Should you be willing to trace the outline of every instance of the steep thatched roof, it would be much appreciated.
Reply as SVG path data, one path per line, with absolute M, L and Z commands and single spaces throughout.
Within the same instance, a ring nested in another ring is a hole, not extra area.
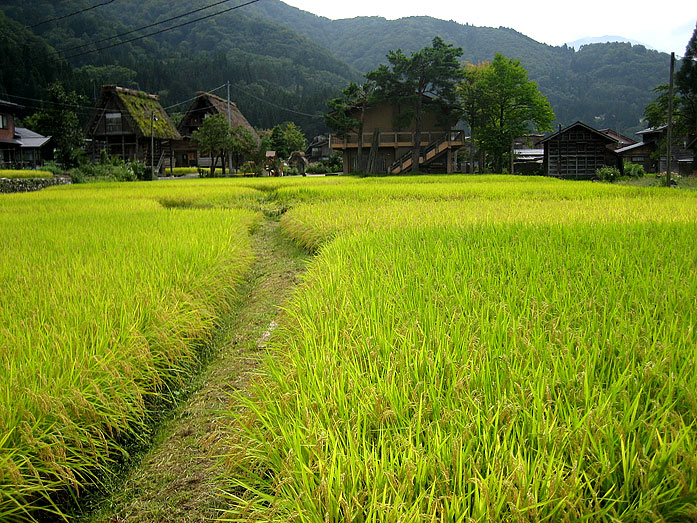
M 201 118 L 193 118 L 197 113 L 218 114 L 228 115 L 228 101 L 211 93 L 203 92 L 199 91 L 180 124 L 179 128 L 184 134 L 184 128 L 191 125 L 192 120 L 201 120 Z M 257 133 L 241 112 L 235 103 L 231 101 L 229 102 L 230 112 L 230 122 L 232 126 L 241 126 L 252 132 L 256 138 Z
M 103 85 L 101 91 L 101 97 L 90 123 L 88 129 L 96 123 L 111 101 L 116 104 L 123 115 L 131 121 L 137 134 L 146 137 L 151 137 L 151 126 L 152 128 L 152 136 L 157 139 L 181 139 L 181 136 L 160 103 L 159 96 L 135 90 L 112 85 Z

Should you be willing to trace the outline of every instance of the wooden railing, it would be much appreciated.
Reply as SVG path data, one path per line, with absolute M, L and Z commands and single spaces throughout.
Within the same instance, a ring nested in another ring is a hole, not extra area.
M 379 143 L 380 147 L 414 147 L 415 133 L 411 132 L 379 132 Z M 330 135 L 330 145 L 332 149 L 358 148 L 358 133 L 350 133 L 342 137 L 335 134 Z M 426 146 L 435 140 L 443 138 L 443 132 L 421 132 L 421 145 Z M 369 148 L 373 142 L 374 133 L 363 133 L 363 144 L 365 148 Z
M 444 134 L 440 134 L 438 138 L 429 143 L 422 150 L 419 159 L 419 165 L 423 165 L 449 149 L 461 147 L 465 145 L 465 136 L 463 131 L 451 131 Z M 411 167 L 413 163 L 412 151 L 408 151 L 391 165 L 388 172 L 391 174 L 401 174 Z

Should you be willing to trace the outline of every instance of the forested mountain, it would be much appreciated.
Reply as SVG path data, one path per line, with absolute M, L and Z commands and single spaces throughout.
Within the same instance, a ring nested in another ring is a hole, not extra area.
M 667 80 L 669 56 L 625 43 L 595 44 L 582 47 L 578 52 L 567 46 L 555 47 L 540 43 L 512 29 L 478 27 L 426 17 L 413 17 L 397 20 L 369 17 L 332 21 L 291 7 L 278 0 L 262 0 L 254 4 L 197 23 L 100 52 L 67 58 L 74 68 L 69 74 L 72 87 L 92 98 L 98 84 L 112 82 L 161 94 L 164 106 L 190 98 L 196 90 L 209 90 L 231 80 L 233 97 L 253 125 L 267 127 L 285 120 L 295 120 L 310 135 L 323 130 L 323 121 L 280 109 L 289 108 L 301 113 L 318 114 L 326 110 L 325 101 L 335 95 L 339 89 L 384 61 L 387 50 L 400 48 L 407 52 L 427 46 L 435 35 L 464 49 L 464 60 L 474 63 L 493 59 L 496 52 L 519 59 L 551 103 L 562 126 L 580 120 L 600 128 L 611 127 L 630 135 L 644 126 L 640 121 L 644 107 L 655 97 L 651 90 Z M 26 59 L 17 45 L 10 53 L 16 65 L 0 62 L 0 93 L 25 94 L 53 77 L 67 77 L 55 55 L 38 49 L 51 44 L 65 57 L 85 52 L 90 47 L 76 47 L 211 4 L 214 0 L 119 0 L 73 17 L 19 31 L 15 25 L 12 34 L 21 34 L 31 49 L 46 57 Z M 0 0 L 0 11 L 26 26 L 97 3 L 93 0 L 74 0 L 67 4 L 59 0 Z M 145 31 L 150 32 L 233 6 L 235 1 Z M 23 63 L 24 70 L 14 78 L 18 63 Z M 126 40 L 142 33 L 123 36 Z M 96 46 L 110 45 L 112 40 Z
M 214 3 L 209 0 L 150 0 L 146 2 L 135 0 L 119 0 L 114 3 L 62 20 L 40 25 L 31 30 L 36 36 L 31 47 L 50 44 L 74 65 L 69 85 L 92 99 L 102 83 L 115 83 L 159 94 L 165 106 L 191 98 L 196 90 L 210 90 L 230 80 L 232 97 L 253 125 L 266 128 L 285 120 L 294 120 L 311 135 L 324 130 L 323 117 L 324 103 L 351 80 L 361 79 L 359 73 L 336 58 L 326 49 L 301 34 L 252 13 L 244 8 L 154 36 L 95 53 L 82 54 L 92 48 L 81 46 Z M 95 4 L 94 0 L 74 0 L 68 9 L 64 2 L 52 0 L 1 0 L 0 8 L 6 15 L 28 25 Z M 16 49 L 12 54 L 31 75 L 56 61 L 58 53 L 40 52 L 42 58 L 24 59 Z M 135 34 L 125 35 L 122 41 L 224 9 L 224 5 Z M 11 89 L 2 82 L 0 92 L 26 96 L 30 89 L 15 86 Z M 4 59 L 0 65 L 3 76 L 12 76 L 17 68 L 6 67 Z M 115 42 L 109 40 L 95 45 L 102 48 Z M 297 113 L 320 114 L 315 119 Z M 186 104 L 172 110 L 185 110 Z M 298 112 L 285 111 L 279 108 L 289 108 Z M 20 32 L 25 35 L 33 33 L 25 30 Z M 217 94 L 226 95 L 224 89 Z
M 474 63 L 492 60 L 497 52 L 519 60 L 549 100 L 557 116 L 557 124 L 567 125 L 579 120 L 599 128 L 608 127 L 630 134 L 645 127 L 640 120 L 645 106 L 655 98 L 652 88 L 668 81 L 669 55 L 627 43 L 601 43 L 584 46 L 578 52 L 567 46 L 556 47 L 540 43 L 512 29 L 479 27 L 427 17 L 411 17 L 393 20 L 376 17 L 361 17 L 335 21 L 309 14 L 276 0 L 265 0 L 249 7 L 256 13 L 282 22 L 328 48 L 336 56 L 364 73 L 383 63 L 388 50 L 400 48 L 406 52 L 414 51 L 429 45 L 434 35 L 441 36 L 445 41 L 462 47 L 464 60 Z

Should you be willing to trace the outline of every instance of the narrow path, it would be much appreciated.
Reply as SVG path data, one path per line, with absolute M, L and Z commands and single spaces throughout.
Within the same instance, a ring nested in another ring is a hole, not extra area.
M 219 330 L 215 344 L 220 349 L 194 384 L 195 392 L 177 408 L 171 419 L 159 428 L 152 447 L 130 473 L 114 495 L 103 503 L 100 510 L 85 520 L 91 523 L 116 522 L 208 522 L 218 514 L 217 479 L 220 472 L 216 456 L 225 452 L 225 430 L 230 419 L 217 414 L 230 408 L 230 392 L 245 388 L 250 376 L 256 369 L 280 306 L 289 298 L 310 257 L 282 235 L 277 221 L 265 219 L 252 235 L 257 258 L 243 287 L 235 312 Z

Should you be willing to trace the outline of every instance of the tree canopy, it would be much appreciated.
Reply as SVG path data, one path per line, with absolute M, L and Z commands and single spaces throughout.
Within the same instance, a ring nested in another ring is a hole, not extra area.
M 357 133 L 358 137 L 357 160 L 357 171 L 361 173 L 364 169 L 363 164 L 363 140 L 365 116 L 366 111 L 372 104 L 374 100 L 375 83 L 369 80 L 361 84 L 352 82 L 341 91 L 342 97 L 331 99 L 328 103 L 331 112 L 324 115 L 326 124 L 337 132 L 338 136 L 344 136 L 352 132 Z
M 503 172 L 504 161 L 512 159 L 512 144 L 514 139 L 535 130 L 539 132 L 552 131 L 551 124 L 555 117 L 551 106 L 544 95 L 539 91 L 536 83 L 528 79 L 527 72 L 518 60 L 510 59 L 497 53 L 493 61 L 475 66 L 471 64 L 465 67 L 464 78 L 459 87 L 459 94 L 462 113 L 471 128 L 472 136 L 478 146 L 485 155 L 485 162 L 497 172 Z
M 86 103 L 85 99 L 74 92 L 66 92 L 62 84 L 56 82 L 46 89 L 45 94 L 48 103 L 45 107 L 24 120 L 24 125 L 38 133 L 48 136 L 52 136 L 56 147 L 55 157 L 61 164 L 67 168 L 76 166 L 84 144 L 84 135 L 75 109 Z
M 383 64 L 377 69 L 366 74 L 366 78 L 376 83 L 376 94 L 378 98 L 408 109 L 400 113 L 399 121 L 394 123 L 399 127 L 414 123 L 415 128 L 414 145 L 412 153 L 414 170 L 418 170 L 418 160 L 421 150 L 421 135 L 424 110 L 434 111 L 444 120 L 452 119 L 456 113 L 456 91 L 457 83 L 462 77 L 462 70 L 458 59 L 463 53 L 462 49 L 446 43 L 441 37 L 435 37 L 431 45 L 413 53 L 408 58 L 400 49 L 391 51 L 386 55 L 389 65 Z M 424 99 L 427 95 L 430 103 L 425 104 Z

